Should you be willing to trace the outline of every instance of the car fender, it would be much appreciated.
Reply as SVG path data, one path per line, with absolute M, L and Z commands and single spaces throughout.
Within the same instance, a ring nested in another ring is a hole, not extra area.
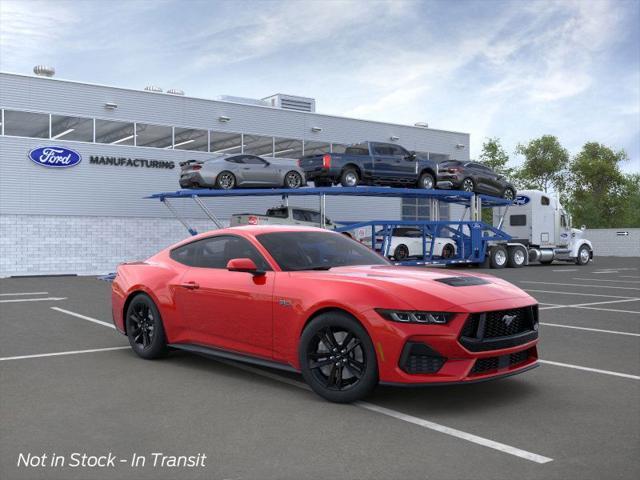
M 583 245 L 587 245 L 589 249 L 593 252 L 593 248 L 592 244 L 589 240 L 583 239 L 578 239 L 572 246 L 571 253 L 571 257 L 577 257 L 578 255 L 579 250 Z

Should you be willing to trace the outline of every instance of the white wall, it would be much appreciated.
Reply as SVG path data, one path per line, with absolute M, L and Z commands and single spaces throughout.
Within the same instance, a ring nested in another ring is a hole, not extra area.
M 594 257 L 601 256 L 639 257 L 640 257 L 640 228 L 614 228 L 612 229 L 587 229 L 585 235 L 586 238 L 592 242 L 594 249 Z M 623 233 L 628 231 L 628 235 L 618 235 L 618 233 Z

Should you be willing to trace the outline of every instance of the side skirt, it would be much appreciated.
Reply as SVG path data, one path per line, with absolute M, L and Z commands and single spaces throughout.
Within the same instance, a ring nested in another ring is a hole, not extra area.
M 212 347 L 193 344 L 168 344 L 169 347 L 201 355 L 208 357 L 219 358 L 254 364 L 260 366 L 298 373 L 300 373 L 289 364 L 233 352 Z

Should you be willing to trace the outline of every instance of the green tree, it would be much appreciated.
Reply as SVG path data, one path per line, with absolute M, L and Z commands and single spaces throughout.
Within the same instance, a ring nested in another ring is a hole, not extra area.
M 627 159 L 627 155 L 623 150 L 615 151 L 608 147 L 596 142 L 587 142 L 572 160 L 569 167 L 569 185 L 567 206 L 574 218 L 576 225 L 585 224 L 592 228 L 620 227 L 625 226 L 639 225 L 638 218 L 638 200 L 640 180 L 638 175 L 625 175 L 621 172 L 619 164 Z
M 569 152 L 563 148 L 556 137 L 551 135 L 544 135 L 539 138 L 531 140 L 526 144 L 519 144 L 516 148 L 516 153 L 523 155 L 526 159 L 517 173 L 516 177 L 519 187 L 540 189 L 547 193 L 552 186 L 556 192 L 562 192 L 565 187 L 566 171 L 569 161 Z
M 479 157 L 479 159 L 483 164 L 497 172 L 508 177 L 512 176 L 514 172 L 514 168 L 506 167 L 510 159 L 509 156 L 504 149 L 498 137 L 493 137 L 491 138 L 487 138 L 482 147 L 482 152 Z

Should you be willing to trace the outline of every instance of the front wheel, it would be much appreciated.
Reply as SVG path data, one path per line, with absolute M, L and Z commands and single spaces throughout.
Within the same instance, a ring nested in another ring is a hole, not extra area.
M 302 176 L 296 171 L 290 171 L 285 175 L 285 179 L 284 184 L 286 188 L 295 189 L 302 187 L 303 181 Z
M 409 256 L 409 251 L 406 245 L 398 245 L 395 249 L 393 255 L 395 260 L 398 261 L 402 261 L 406 260 Z
M 300 339 L 299 350 L 299 361 L 303 377 L 315 393 L 329 401 L 340 403 L 349 403 L 357 401 L 369 395 L 378 383 L 378 372 L 376 356 L 373 344 L 365 329 L 351 316 L 342 312 L 328 312 L 318 316 L 305 328 Z
M 147 295 L 142 293 L 135 296 L 131 301 L 126 312 L 126 331 L 129 342 L 134 352 L 139 356 L 145 359 L 152 359 L 159 358 L 166 355 L 168 351 L 165 334 L 159 310 L 151 298 Z
M 446 259 L 453 258 L 455 254 L 455 249 L 453 245 L 451 244 L 447 244 L 443 246 L 442 254 L 442 258 Z
M 576 258 L 576 264 L 579 265 L 586 265 L 589 261 L 591 257 L 590 248 L 586 245 L 582 245 L 579 250 L 578 252 L 578 256 Z
M 435 180 L 433 175 L 429 173 L 423 173 L 420 177 L 418 183 L 418 188 L 425 189 L 434 189 L 435 185 Z

